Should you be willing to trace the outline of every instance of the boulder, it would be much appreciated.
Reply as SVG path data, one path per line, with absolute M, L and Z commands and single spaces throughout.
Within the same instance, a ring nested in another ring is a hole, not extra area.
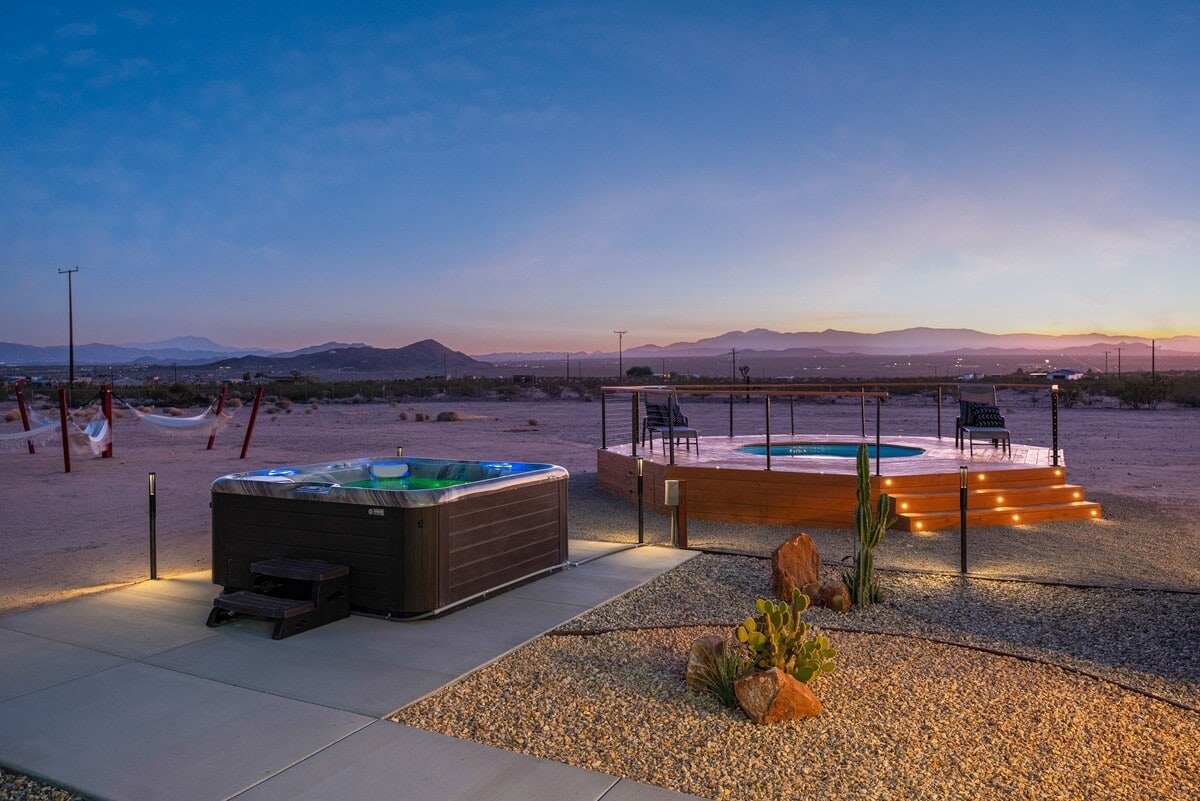
M 711 669 L 714 659 L 724 651 L 725 645 L 724 639 L 717 635 L 707 635 L 698 638 L 693 642 L 688 655 L 685 678 L 687 687 L 694 691 L 702 691 L 707 689 L 701 676 Z
M 735 696 L 741 708 L 754 724 L 767 724 L 816 716 L 822 712 L 821 703 L 806 685 L 778 668 L 772 668 L 766 671 L 756 671 L 737 681 L 734 686 Z
M 824 580 L 820 582 L 816 598 L 812 600 L 814 604 L 828 608 L 836 612 L 848 612 L 853 604 L 848 588 L 845 583 L 839 580 Z
M 799 533 L 776 548 L 772 555 L 772 590 L 778 599 L 790 602 L 793 596 L 793 589 L 798 588 L 812 600 L 816 596 L 820 583 L 820 555 L 811 537 L 804 533 Z

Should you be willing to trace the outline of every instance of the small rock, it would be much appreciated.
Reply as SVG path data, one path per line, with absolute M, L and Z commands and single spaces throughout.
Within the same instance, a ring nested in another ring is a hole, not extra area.
M 724 639 L 717 635 L 707 635 L 696 639 L 692 644 L 688 655 L 685 678 L 687 687 L 694 691 L 702 691 L 706 689 L 705 684 L 701 677 L 705 672 L 710 670 L 715 658 L 723 652 L 725 645 Z
M 817 605 L 822 606 L 836 612 L 848 612 L 852 605 L 852 600 L 848 588 L 845 583 L 839 580 L 824 580 L 820 582 L 816 598 L 812 600 Z
M 793 589 L 798 588 L 811 599 L 816 595 L 820 582 L 820 555 L 814 541 L 805 533 L 799 533 L 776 548 L 772 555 L 772 590 L 779 600 L 790 602 L 793 596 Z
M 756 671 L 737 681 L 734 686 L 735 695 L 739 705 L 753 724 L 767 724 L 816 716 L 822 712 L 821 703 L 807 686 L 778 668 L 772 668 L 766 671 Z

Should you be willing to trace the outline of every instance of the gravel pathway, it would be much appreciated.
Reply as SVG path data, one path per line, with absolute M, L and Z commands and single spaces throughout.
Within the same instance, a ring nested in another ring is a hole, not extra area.
M 1194 594 L 1093 589 L 898 573 L 882 574 L 886 603 L 844 615 L 813 609 L 809 621 L 824 627 L 839 651 L 838 670 L 813 685 L 826 710 L 819 718 L 773 726 L 755 726 L 706 695 L 688 692 L 682 678 L 689 642 L 705 633 L 730 634 L 758 597 L 769 595 L 769 564 L 760 558 L 706 554 L 593 611 L 394 716 L 400 722 L 710 798 L 765 799 L 798 798 L 1131 798 L 1190 799 L 1200 797 L 1200 597 Z

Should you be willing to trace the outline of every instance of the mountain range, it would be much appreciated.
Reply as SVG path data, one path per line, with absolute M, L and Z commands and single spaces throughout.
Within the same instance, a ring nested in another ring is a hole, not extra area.
M 361 343 L 330 342 L 285 352 L 222 345 L 204 337 L 183 336 L 161 341 L 119 344 L 92 343 L 75 346 L 75 363 L 82 365 L 169 365 L 206 366 L 247 371 L 291 371 L 352 369 L 372 371 L 399 370 L 401 374 L 481 373 L 494 364 L 562 360 L 615 359 L 618 352 L 584 352 L 496 353 L 471 357 L 429 339 L 400 348 L 377 348 Z M 714 357 L 737 351 L 794 356 L 850 354 L 899 356 L 906 355 L 1054 354 L 1095 355 L 1119 349 L 1142 353 L 1151 346 L 1150 338 L 1096 333 L 1071 335 L 991 334 L 969 329 L 943 329 L 922 327 L 875 333 L 828 330 L 817 332 L 780 332 L 764 329 L 730 332 L 692 342 L 676 342 L 665 346 L 646 344 L 622 349 L 625 359 L 672 357 Z M 66 365 L 69 359 L 68 346 L 34 346 L 0 341 L 0 364 L 10 367 Z M 1200 336 L 1186 335 L 1156 340 L 1158 354 L 1200 354 Z

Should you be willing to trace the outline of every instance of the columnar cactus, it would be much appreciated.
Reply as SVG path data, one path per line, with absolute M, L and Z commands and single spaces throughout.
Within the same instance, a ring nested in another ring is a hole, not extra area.
M 862 606 L 878 602 L 881 598 L 881 592 L 875 581 L 873 561 L 873 551 L 882 541 L 886 531 L 896 520 L 891 516 L 892 502 L 889 494 L 881 493 L 878 499 L 877 508 L 873 513 L 870 504 L 870 464 L 867 445 L 859 444 L 857 456 L 857 501 L 854 516 L 858 539 L 853 557 L 853 568 L 842 575 L 849 590 L 853 604 Z

